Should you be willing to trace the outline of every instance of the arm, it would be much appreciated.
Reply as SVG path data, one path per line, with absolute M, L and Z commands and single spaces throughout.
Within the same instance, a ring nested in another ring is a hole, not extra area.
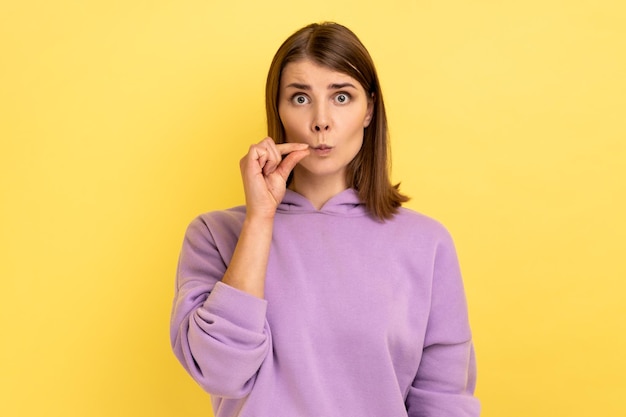
M 409 417 L 477 417 L 480 413 L 480 402 L 473 396 L 476 380 L 476 367 L 465 296 L 456 253 L 450 237 L 447 233 L 438 245 L 433 268 L 433 277 L 431 297 L 431 308 L 426 333 L 421 362 L 415 379 L 409 391 L 406 402 Z
M 235 245 L 233 233 L 220 236 L 219 232 L 213 235 L 211 229 L 216 219 L 199 217 L 194 220 L 187 229 L 180 256 L 176 282 L 176 289 L 172 314 L 170 332 L 172 347 L 176 356 L 187 371 L 200 386 L 209 393 L 229 397 L 241 397 L 247 394 L 254 382 L 256 373 L 263 361 L 269 348 L 269 339 L 265 321 L 266 301 L 234 289 L 219 282 L 226 270 L 226 262 Z
M 223 282 L 260 298 L 264 297 L 264 287 L 265 275 L 272 236 L 273 220 L 277 207 L 284 196 L 286 189 L 286 182 L 289 174 L 298 162 L 308 154 L 308 146 L 304 144 L 292 143 L 276 145 L 269 137 L 258 144 L 251 147 L 247 155 L 240 161 L 240 165 L 246 198 L 246 218 L 231 262 L 223 278 Z
M 221 396 L 235 398 L 245 396 L 254 384 L 257 372 L 267 354 L 269 346 L 269 333 L 265 319 L 267 303 L 262 299 L 267 261 L 272 235 L 273 217 L 277 206 L 284 196 L 286 179 L 297 162 L 308 153 L 305 146 L 297 144 L 274 145 L 270 138 L 253 146 L 240 163 L 246 196 L 246 216 L 238 236 L 223 237 L 220 233 L 229 219 L 214 216 L 209 219 L 215 224 L 209 225 L 201 218 L 196 219 L 188 228 L 181 252 L 177 277 L 177 284 L 171 323 L 171 341 L 174 352 L 184 367 L 206 391 Z

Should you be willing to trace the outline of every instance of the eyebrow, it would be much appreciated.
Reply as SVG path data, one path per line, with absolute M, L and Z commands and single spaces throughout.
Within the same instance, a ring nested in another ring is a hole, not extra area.
M 338 83 L 330 84 L 328 87 L 329 90 L 347 88 L 345 87 L 350 87 L 356 89 L 356 87 L 351 83 L 347 82 L 345 83 Z M 312 89 L 310 85 L 306 84 L 296 83 L 291 83 L 286 86 L 286 88 L 294 88 L 308 91 Z

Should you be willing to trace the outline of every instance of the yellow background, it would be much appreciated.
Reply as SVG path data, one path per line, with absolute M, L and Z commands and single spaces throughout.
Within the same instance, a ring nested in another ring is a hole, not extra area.
M 444 222 L 455 237 L 465 278 L 479 362 L 478 391 L 485 417 L 626 416 L 626 306 L 626 220 L 626 43 L 625 6 L 621 0 L 433 1 L 192 1 L 42 1 L 3 1 L 0 7 L 0 259 L 0 416 L 209 416 L 209 399 L 184 372 L 169 349 L 168 328 L 176 262 L 185 226 L 198 213 L 242 203 L 237 161 L 249 144 L 264 137 L 263 83 L 271 57 L 284 38 L 308 22 L 334 19 L 352 28 L 369 48 L 378 66 L 388 108 L 393 146 L 394 177 L 413 198 L 408 205 Z

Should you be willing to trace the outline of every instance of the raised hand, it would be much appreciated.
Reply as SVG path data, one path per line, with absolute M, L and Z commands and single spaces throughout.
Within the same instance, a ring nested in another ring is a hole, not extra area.
M 253 217 L 258 216 L 266 218 L 273 218 L 277 207 L 283 199 L 286 189 L 286 183 L 290 173 L 299 161 L 309 154 L 309 146 L 301 143 L 291 143 L 275 144 L 273 140 L 269 137 L 256 144 L 250 146 L 248 153 L 241 159 L 240 166 L 246 201 L 247 215 Z

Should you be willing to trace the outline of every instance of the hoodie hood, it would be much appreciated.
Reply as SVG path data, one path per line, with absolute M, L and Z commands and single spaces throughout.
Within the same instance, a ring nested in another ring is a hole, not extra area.
M 277 213 L 294 214 L 315 213 L 346 216 L 362 216 L 367 214 L 366 206 L 361 201 L 356 190 L 350 188 L 343 191 L 329 199 L 320 210 L 317 210 L 307 198 L 297 192 L 287 189 L 283 200 L 277 208 Z

